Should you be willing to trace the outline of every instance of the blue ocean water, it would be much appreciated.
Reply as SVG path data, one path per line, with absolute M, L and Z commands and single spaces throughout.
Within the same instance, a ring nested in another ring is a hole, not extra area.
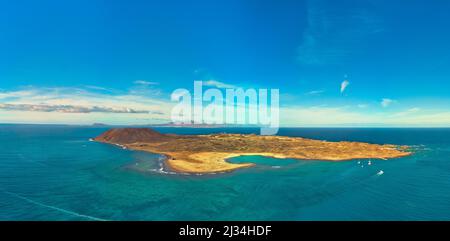
M 286 128 L 280 130 L 280 135 L 297 136 L 334 141 L 342 140 L 411 145 L 415 153 L 411 156 L 389 160 L 367 160 L 339 162 L 284 160 L 255 156 L 233 158 L 231 162 L 253 162 L 258 164 L 254 167 L 223 174 L 207 175 L 191 175 L 171 174 L 160 171 L 161 159 L 159 155 L 122 149 L 116 146 L 88 141 L 107 129 L 103 127 L 40 125 L 0 125 L 0 220 L 450 220 L 450 129 L 354 129 L 344 128 L 340 129 L 326 128 L 318 129 Z M 216 132 L 257 133 L 257 129 L 198 129 L 158 128 L 162 133 L 199 134 Z

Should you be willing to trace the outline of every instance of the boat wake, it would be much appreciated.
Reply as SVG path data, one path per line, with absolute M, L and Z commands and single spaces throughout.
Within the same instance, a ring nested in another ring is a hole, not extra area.
M 46 167 L 50 166 L 48 165 L 38 161 L 35 161 L 29 158 L 25 158 L 25 156 L 24 155 L 19 153 L 18 155 L 17 153 L 17 157 L 20 158 L 20 159 L 25 161 L 28 162 L 41 166 Z
M 108 221 L 108 220 L 88 215 L 86 215 L 75 212 L 61 208 L 54 206 L 49 205 L 33 200 L 19 194 L 4 190 L 2 190 L 2 192 L 9 195 L 25 201 L 32 204 L 46 208 L 70 215 L 87 219 L 97 221 Z

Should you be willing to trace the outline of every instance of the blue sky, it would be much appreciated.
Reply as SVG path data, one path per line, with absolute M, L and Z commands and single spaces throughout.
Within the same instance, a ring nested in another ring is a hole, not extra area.
M 0 122 L 37 123 L 81 123 L 104 122 L 114 124 L 141 124 L 168 120 L 170 93 L 177 88 L 192 88 L 194 80 L 213 80 L 211 85 L 227 85 L 248 88 L 279 88 L 281 95 L 281 124 L 293 126 L 450 126 L 450 31 L 450 1 L 400 0 L 395 1 L 371 0 L 320 0 L 296 1 L 242 0 L 212 1 L 201 0 L 185 1 L 106 1 L 94 0 L 62 1 L 0 0 Z M 343 80 L 348 80 L 348 86 L 341 92 Z

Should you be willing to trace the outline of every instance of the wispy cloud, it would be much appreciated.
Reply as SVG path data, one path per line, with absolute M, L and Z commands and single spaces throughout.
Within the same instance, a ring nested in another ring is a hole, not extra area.
M 136 84 L 128 89 L 129 93 L 135 95 L 150 96 L 154 97 L 159 96 L 161 96 L 162 93 L 160 89 L 156 88 L 157 87 L 155 86 L 160 84 L 157 82 L 142 80 L 137 80 L 132 83 Z
M 0 123 L 45 123 L 86 124 L 98 122 L 112 124 L 139 124 L 158 123 L 170 121 L 170 111 L 175 103 L 159 96 L 134 94 L 132 91 L 99 92 L 81 88 L 56 87 L 52 88 L 27 87 L 20 90 L 0 91 Z M 399 105 L 411 107 L 398 112 L 386 111 L 380 111 L 375 108 L 365 108 L 367 104 L 347 103 L 343 106 L 338 106 L 314 104 L 316 106 L 300 106 L 291 102 L 287 105 L 282 105 L 280 109 L 280 123 L 284 126 L 446 126 L 450 126 L 450 113 L 446 107 L 432 110 L 414 103 L 409 104 L 402 101 Z M 398 101 L 384 97 L 379 103 L 387 107 Z
M 120 109 L 107 107 L 91 106 L 85 106 L 63 105 L 46 105 L 42 104 L 38 105 L 28 104 L 0 104 L 0 109 L 6 110 L 21 111 L 28 111 L 47 112 L 51 112 L 74 113 L 90 113 L 94 112 L 107 113 L 128 113 L 132 114 L 139 113 L 154 113 L 150 111 L 141 110 L 137 110 L 129 108 L 124 108 Z M 157 113 L 162 113 L 160 112 L 154 112 Z
M 106 91 L 110 91 L 110 89 L 104 87 L 91 85 L 86 85 L 85 88 L 95 90 Z
M 394 116 L 398 117 L 403 116 L 412 115 L 410 114 L 415 114 L 421 111 L 421 109 L 417 107 L 413 107 L 415 108 L 411 108 L 404 111 L 399 112 L 394 114 Z
M 134 84 L 141 85 L 157 85 L 160 83 L 156 82 L 143 80 L 137 80 L 133 82 Z
M 357 107 L 360 108 L 366 108 L 369 106 L 366 104 L 358 104 Z
M 397 101 L 392 99 L 387 98 L 383 98 L 380 103 L 383 108 L 384 106 L 384 108 L 389 106 L 393 103 Z
M 325 92 L 324 90 L 314 90 L 310 91 L 304 94 L 307 95 L 319 95 Z
M 422 112 L 413 113 L 415 114 L 409 113 L 408 115 L 402 116 L 395 116 L 395 119 L 392 120 L 392 122 L 398 125 L 424 126 L 431 126 L 450 127 L 450 111 L 434 111 L 432 112 L 425 113 L 423 114 L 419 114 Z
M 450 127 L 450 112 L 447 110 L 430 110 L 424 113 L 421 108 L 416 107 L 395 113 L 377 112 L 366 113 L 365 111 L 352 109 L 345 106 L 341 107 L 334 107 L 318 106 L 314 107 L 300 106 L 292 106 L 279 109 L 281 118 L 280 123 L 284 126 L 344 126 L 348 127 L 359 126 L 394 126 L 398 127 L 409 126 L 422 127 L 431 126 Z
M 8 91 L 6 91 L 0 92 L 0 101 L 2 100 L 14 98 L 19 98 L 28 96 L 32 96 L 34 94 L 33 91 L 27 89 L 27 90 Z
M 154 95 L 147 95 L 135 94 L 133 90 L 126 91 L 102 92 L 94 92 L 87 89 L 80 88 L 60 87 L 47 88 L 31 87 L 27 87 L 20 90 L 0 92 L 0 122 L 10 121 L 11 122 L 27 122 L 31 123 L 46 120 L 52 123 L 58 123 L 59 121 L 70 122 L 79 121 L 81 122 L 89 120 L 96 121 L 96 119 L 107 119 L 112 122 L 135 123 L 142 123 L 139 121 L 145 121 L 146 123 L 153 118 L 159 119 L 170 116 L 169 112 L 173 104 L 167 100 Z M 78 117 L 73 119 L 78 114 L 84 114 L 83 118 Z
M 350 83 L 348 80 L 345 80 L 341 83 L 340 88 L 340 92 L 343 93 L 344 93 L 344 92 Z
M 219 88 L 238 88 L 238 87 L 234 85 L 221 82 L 214 80 L 209 80 L 207 81 L 203 81 L 203 85 L 206 86 L 214 87 Z
M 365 7 L 355 4 L 352 8 L 344 9 L 333 5 L 341 3 L 331 0 L 312 0 L 307 2 L 307 21 L 308 25 L 304 33 L 302 42 L 298 48 L 298 60 L 303 64 L 317 65 L 326 64 L 337 64 L 347 61 L 354 53 L 363 50 L 359 47 L 361 42 L 368 40 L 372 34 L 380 33 L 384 28 L 380 19 L 367 4 Z
M 290 126 L 325 126 L 342 125 L 354 123 L 370 123 L 374 121 L 373 117 L 365 115 L 362 113 L 352 111 L 345 107 L 327 107 L 317 106 L 313 107 L 301 106 L 293 106 L 289 107 L 283 108 L 280 111 L 280 115 L 283 119 L 280 121 L 283 125 Z

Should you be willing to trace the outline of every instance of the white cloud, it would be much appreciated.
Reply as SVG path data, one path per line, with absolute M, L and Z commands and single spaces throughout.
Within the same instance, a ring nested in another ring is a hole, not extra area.
M 156 82 L 141 80 L 137 80 L 133 82 L 134 84 L 143 85 L 157 85 L 160 83 Z
M 383 98 L 380 104 L 381 104 L 381 106 L 385 108 L 389 106 L 393 103 L 396 102 L 395 100 L 387 98 Z
M 309 95 L 319 95 L 325 92 L 324 90 L 314 90 L 310 91 L 304 94 Z
M 393 115 L 398 117 L 401 116 L 405 116 L 413 114 L 415 114 L 421 111 L 421 109 L 417 107 L 413 107 L 415 108 L 411 108 L 404 111 L 399 112 Z
M 411 114 L 412 113 L 416 113 L 420 111 L 421 111 L 421 109 L 417 107 L 413 107 L 415 108 L 411 108 L 406 111 L 406 113 Z
M 345 125 L 350 125 L 356 123 L 360 124 L 365 123 L 370 123 L 374 121 L 372 116 L 365 115 L 362 113 L 354 112 L 344 107 L 312 107 L 295 106 L 280 109 L 280 115 L 282 118 L 280 121 L 281 124 L 285 126 L 322 126 Z
M 280 122 L 282 126 L 289 126 L 293 127 L 298 126 L 314 126 L 318 127 L 325 126 L 356 127 L 369 126 L 367 127 L 380 126 L 407 127 L 450 127 L 450 112 L 447 110 L 430 110 L 425 113 L 419 108 L 412 108 L 398 113 L 374 112 L 369 113 L 361 110 L 357 110 L 344 107 L 319 107 L 291 106 L 289 107 L 280 108 Z
M 450 111 L 429 110 L 424 114 L 422 110 L 412 111 L 408 111 L 402 112 L 392 116 L 394 117 L 390 121 L 392 125 L 403 126 L 422 126 L 450 127 Z
M 94 92 L 79 88 L 44 88 L 28 87 L 24 89 L 12 91 L 0 91 L 0 123 L 49 123 L 72 124 L 86 124 L 98 122 L 110 124 L 139 124 L 158 123 L 170 121 L 170 112 L 175 102 L 155 96 L 149 95 L 137 95 L 130 91 L 122 92 Z M 338 107 L 328 106 L 318 106 L 312 107 L 308 106 L 288 105 L 280 107 L 280 122 L 282 126 L 410 126 L 445 126 L 450 127 L 450 113 L 447 108 L 441 109 L 427 109 L 422 106 L 411 108 L 395 113 L 366 108 L 364 104 L 356 104 Z M 385 98 L 385 102 L 390 104 L 396 100 Z M 356 106 L 360 108 L 350 108 Z
M 78 88 L 42 88 L 30 87 L 18 91 L 0 92 L 0 122 L 24 122 L 33 123 L 37 122 L 41 123 L 46 120 L 50 123 L 54 123 L 67 122 L 70 116 L 77 117 L 83 116 L 83 120 L 74 118 L 73 122 L 91 120 L 94 116 L 103 119 L 108 119 L 112 122 L 118 122 L 120 119 L 125 124 L 133 122 L 145 121 L 147 123 L 151 122 L 152 118 L 164 118 L 169 119 L 170 114 L 169 112 L 173 104 L 168 100 L 157 98 L 153 95 L 137 95 L 132 91 L 124 92 L 120 92 L 113 94 L 100 93 Z
M 343 93 L 346 89 L 350 83 L 348 80 L 344 80 L 341 84 L 340 88 L 340 92 Z
M 238 88 L 238 87 L 234 85 L 228 84 L 214 80 L 209 80 L 207 81 L 203 81 L 203 85 L 206 86 L 214 87 L 219 88 Z
M 90 113 L 94 112 L 105 113 L 128 113 L 132 114 L 137 113 L 151 113 L 150 111 L 142 110 L 137 110 L 130 108 L 122 107 L 124 108 L 116 108 L 97 106 L 87 106 L 65 105 L 50 105 L 40 104 L 36 105 L 32 104 L 0 104 L 0 109 L 6 110 L 19 111 L 27 111 L 46 112 L 50 112 L 73 113 Z
M 107 91 L 111 91 L 107 88 L 106 88 L 98 86 L 91 85 L 87 85 L 83 87 L 94 90 Z
M 18 98 L 22 97 L 29 96 L 33 95 L 33 92 L 29 90 L 21 90 L 17 91 L 8 91 L 10 92 L 4 91 L 0 92 L 0 100 L 5 99 L 14 98 Z
M 358 104 L 358 106 L 357 104 L 358 108 L 365 109 L 363 108 L 367 108 L 368 105 L 364 104 Z

